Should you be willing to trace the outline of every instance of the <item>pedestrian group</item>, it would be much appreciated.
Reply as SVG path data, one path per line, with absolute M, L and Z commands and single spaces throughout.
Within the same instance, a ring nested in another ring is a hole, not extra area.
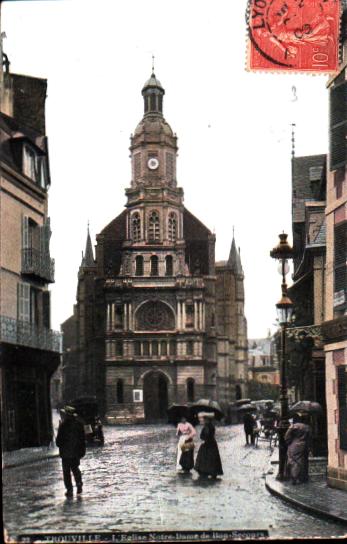
M 300 413 L 294 414 L 293 421 L 285 435 L 285 440 L 287 447 L 286 470 L 286 475 L 293 485 L 308 482 L 309 476 L 309 454 L 312 443 L 312 437 L 308 414 Z M 244 415 L 243 422 L 246 441 L 246 445 L 254 445 L 257 433 L 259 430 L 257 425 L 258 421 L 249 411 Z M 274 419 L 273 425 L 276 430 L 278 421 Z
M 177 448 L 177 469 L 181 466 L 184 472 L 189 472 L 194 468 L 198 473 L 201 478 L 206 478 L 210 477 L 216 479 L 218 475 L 223 475 L 222 465 L 218 447 L 215 437 L 215 428 L 211 420 L 214 414 L 206 413 L 199 413 L 199 422 L 203 425 L 200 436 L 202 443 L 200 447 L 194 464 L 194 443 L 193 439 L 196 434 L 194 427 L 183 416 L 177 427 L 176 435 L 179 436 Z
M 210 477 L 214 479 L 223 474 L 223 470 L 218 447 L 215 436 L 215 427 L 212 422 L 213 413 L 199 413 L 199 422 L 203 425 L 200 435 L 201 443 L 194 463 L 194 438 L 197 434 L 195 428 L 183 416 L 177 427 L 176 434 L 179 438 L 177 446 L 177 469 L 188 473 L 194 468 L 202 479 Z M 78 418 L 75 409 L 68 405 L 62 411 L 62 421 L 59 426 L 56 441 L 62 461 L 63 476 L 67 497 L 73 497 L 72 474 L 75 481 L 78 495 L 82 493 L 83 485 L 81 472 L 79 468 L 80 461 L 86 453 L 85 436 L 83 424 Z M 295 416 L 293 423 L 286 432 L 285 439 L 287 446 L 287 474 L 294 485 L 308 481 L 308 462 L 311 440 L 311 430 L 303 413 Z M 246 413 L 243 420 L 246 439 L 246 445 L 254 444 L 257 423 L 255 417 L 251 413 Z

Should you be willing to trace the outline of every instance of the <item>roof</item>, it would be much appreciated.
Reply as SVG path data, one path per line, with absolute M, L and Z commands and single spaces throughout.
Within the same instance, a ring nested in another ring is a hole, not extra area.
M 89 230 L 89 226 L 88 228 L 87 237 L 86 243 L 85 252 L 83 257 L 81 266 L 86 267 L 91 267 L 95 266 L 94 256 L 92 244 Z
M 184 236 L 186 240 L 188 238 L 194 240 L 206 240 L 212 234 L 210 230 L 197 218 L 191 213 L 188 209 L 184 208 Z
M 126 220 L 126 216 L 127 210 L 123 210 L 122 212 L 107 225 L 104 228 L 97 237 L 102 236 L 113 239 L 120 240 L 125 240 Z
M 240 255 L 239 251 L 237 250 L 235 240 L 233 236 L 228 262 L 228 266 L 232 269 L 237 273 L 239 274 L 243 274 L 243 272 Z
M 149 87 L 155 87 L 161 89 L 163 92 L 164 90 L 160 82 L 156 77 L 154 72 L 153 71 L 150 77 L 145 83 L 143 88 L 142 91 L 146 90 Z

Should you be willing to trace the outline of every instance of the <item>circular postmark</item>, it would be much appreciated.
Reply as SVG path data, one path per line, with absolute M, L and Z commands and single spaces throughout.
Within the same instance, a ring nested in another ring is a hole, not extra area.
M 331 24 L 334 20 L 329 13 L 333 0 L 249 0 L 247 14 L 247 22 L 250 41 L 255 51 L 264 59 L 275 65 L 289 68 L 298 67 L 305 56 L 305 48 L 311 47 L 320 48 L 328 48 L 334 40 L 331 29 Z

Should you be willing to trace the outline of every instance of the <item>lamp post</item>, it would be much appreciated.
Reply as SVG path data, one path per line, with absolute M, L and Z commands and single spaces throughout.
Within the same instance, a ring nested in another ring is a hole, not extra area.
M 286 276 L 289 271 L 288 259 L 293 257 L 293 248 L 288 244 L 287 239 L 288 235 L 284 233 L 279 235 L 280 241 L 278 245 L 270 252 L 270 256 L 280 261 L 279 272 L 282 276 L 282 295 L 280 300 L 276 305 L 279 322 L 281 329 L 281 347 L 280 370 L 280 399 L 281 409 L 279 426 L 278 430 L 279 438 L 279 467 L 276 479 L 281 481 L 286 479 L 286 460 L 287 446 L 284 438 L 289 425 L 287 380 L 286 357 L 286 330 L 291 318 L 293 307 L 292 302 L 288 296 L 286 280 Z

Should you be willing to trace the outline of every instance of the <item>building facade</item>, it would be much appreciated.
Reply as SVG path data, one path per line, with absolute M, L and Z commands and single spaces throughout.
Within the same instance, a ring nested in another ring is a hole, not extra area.
M 294 390 L 295 400 L 310 400 L 319 402 L 323 409 L 322 415 L 314 422 L 313 437 L 313 447 L 315 455 L 323 455 L 327 453 L 325 374 L 325 354 L 321 328 L 324 318 L 325 299 L 324 294 L 326 278 L 326 224 L 325 217 L 326 195 L 326 155 L 314 155 L 292 158 L 292 227 L 293 231 L 294 263 L 293 283 L 288 291 L 294 305 L 294 326 L 288 329 L 289 383 Z
M 235 254 L 235 240 L 230 253 L 239 260 L 239 270 L 232 261 L 226 266 L 215 266 L 215 235 L 183 205 L 183 189 L 176 184 L 177 138 L 163 116 L 164 89 L 153 73 L 142 89 L 144 115 L 131 138 L 131 185 L 126 190 L 126 209 L 98 234 L 95 259 L 89 233 L 78 277 L 77 299 L 73 315 L 61 326 L 64 333 L 64 394 L 67 401 L 73 395 L 96 395 L 107 422 L 112 423 L 166 420 L 169 404 L 192 402 L 200 398 L 218 399 L 224 404 L 234 399 L 238 388 L 243 386 L 242 366 L 246 360 L 247 336 L 244 312 L 243 275 L 239 253 Z M 228 325 L 222 321 L 225 313 Z
M 52 438 L 50 391 L 50 380 L 60 361 L 60 334 L 50 330 L 50 293 L 48 287 L 54 280 L 54 261 L 50 258 L 49 244 L 51 233 L 48 212 L 48 189 L 50 185 L 47 138 L 45 131 L 45 116 L 46 80 L 10 73 L 8 59 L 4 57 L 5 70 L 0 79 L 0 293 L 0 357 L 2 436 L 3 449 L 7 450 L 49 444 Z
M 280 376 L 278 360 L 275 341 L 273 337 L 270 336 L 265 338 L 249 340 L 248 355 L 248 381 L 255 381 L 261 384 L 279 386 L 280 382 Z
M 328 485 L 347 490 L 347 4 L 343 16 L 342 46 L 343 56 L 340 71 L 329 83 L 330 111 L 330 143 L 328 167 L 326 220 L 327 230 L 327 250 L 325 304 L 325 321 L 323 325 L 323 331 L 325 343 L 327 409 L 328 415 Z

